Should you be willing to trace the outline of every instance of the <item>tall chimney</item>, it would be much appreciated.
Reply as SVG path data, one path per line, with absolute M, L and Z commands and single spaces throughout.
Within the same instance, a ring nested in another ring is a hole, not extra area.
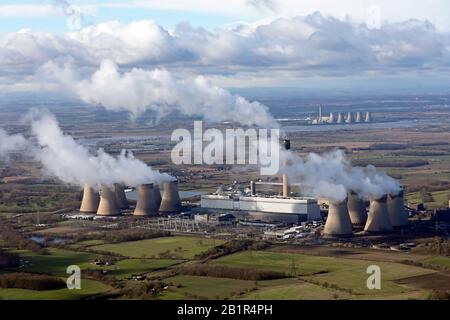
M 339 203 L 334 201 L 330 201 L 328 215 L 325 226 L 324 233 L 325 236 L 344 237 L 353 236 L 352 227 L 352 222 L 351 222 L 347 206 L 347 198 L 345 200 Z
M 95 191 L 93 187 L 87 184 L 85 184 L 83 192 L 83 197 L 80 209 L 80 212 L 87 213 L 96 213 L 98 208 L 100 199 L 99 195 L 97 191 Z
M 285 172 L 282 176 L 283 193 L 283 197 L 286 198 L 290 197 L 291 193 L 288 176 Z M 291 143 L 289 139 L 285 139 L 283 143 L 284 149 L 286 150 L 290 150 L 291 148 Z M 289 161 L 287 160 L 285 160 L 283 164 L 285 168 L 289 166 Z
M 372 199 L 370 205 L 367 222 L 364 231 L 369 232 L 380 233 L 392 231 L 392 225 L 390 221 L 387 205 L 387 194 L 379 199 Z
M 360 199 L 356 193 L 354 192 L 349 192 L 348 195 L 348 202 L 347 204 L 351 221 L 353 225 L 358 226 L 363 226 L 366 224 L 367 220 L 367 215 L 366 208 L 364 200 Z
M 254 181 L 250 181 L 250 192 L 252 196 L 256 196 L 257 192 L 256 191 L 256 183 Z
M 114 186 L 115 193 L 117 205 L 119 209 L 127 209 L 129 208 L 129 204 L 125 193 L 123 184 L 115 183 Z
M 362 117 L 361 112 L 357 111 L 359 112 L 356 112 L 356 117 L 355 122 L 357 123 L 361 123 L 362 121 Z
M 139 186 L 138 191 L 138 198 L 136 206 L 134 213 L 135 216 L 150 216 L 157 215 L 158 213 L 159 206 L 156 198 L 153 184 L 148 184 Z
M 343 124 L 344 122 L 344 118 L 341 112 L 339 112 L 337 118 L 337 124 Z
M 97 212 L 97 215 L 106 216 L 111 216 L 120 215 L 120 210 L 117 205 L 117 202 L 115 193 L 112 189 L 107 186 L 103 185 L 100 190 L 100 201 Z
M 408 215 L 407 211 L 405 210 L 404 203 L 404 191 L 402 190 L 396 195 L 389 195 L 387 204 L 388 210 L 389 215 L 392 226 L 397 228 L 406 226 L 409 224 Z
M 174 181 L 170 182 L 165 182 L 164 185 L 164 189 L 161 203 L 159 211 L 163 213 L 177 213 L 181 211 L 182 207 L 181 202 L 178 191 L 178 183 L 177 181 Z

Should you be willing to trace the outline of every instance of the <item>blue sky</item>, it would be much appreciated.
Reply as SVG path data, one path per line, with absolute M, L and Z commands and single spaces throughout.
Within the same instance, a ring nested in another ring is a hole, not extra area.
M 450 0 L 345 0 L 232 0 L 222 1 L 200 0 L 137 0 L 133 1 L 113 0 L 100 1 L 58 0 L 0 0 L 0 89 L 30 88 L 48 66 L 73 64 L 87 75 L 95 70 L 103 60 L 112 60 L 122 71 L 135 67 L 147 69 L 165 68 L 178 77 L 205 75 L 216 84 L 226 87 L 303 86 L 349 87 L 372 83 L 377 87 L 384 83 L 386 87 L 435 88 L 449 87 L 450 51 Z M 67 12 L 82 13 L 81 24 L 73 24 L 75 15 Z

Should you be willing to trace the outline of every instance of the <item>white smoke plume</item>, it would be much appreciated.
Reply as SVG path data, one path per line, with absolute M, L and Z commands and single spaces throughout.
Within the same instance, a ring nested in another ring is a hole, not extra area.
M 224 89 L 216 86 L 202 76 L 180 80 L 176 78 L 168 71 L 164 69 L 147 70 L 138 68 L 134 68 L 127 72 L 121 73 L 115 63 L 110 60 L 103 60 L 99 68 L 89 79 L 77 80 L 72 68 L 67 65 L 60 67 L 51 62 L 40 70 L 47 76 L 52 76 L 55 80 L 64 84 L 69 90 L 73 90 L 86 103 L 103 107 L 109 110 L 118 111 L 127 111 L 136 117 L 148 110 L 152 110 L 161 118 L 173 112 L 177 112 L 189 116 L 200 116 L 206 121 L 216 123 L 230 121 L 243 125 L 275 128 L 280 126 L 271 115 L 267 107 L 259 102 L 250 102 L 241 96 L 235 95 Z M 63 80 L 61 74 L 66 74 Z
M 137 159 L 129 152 L 123 151 L 116 158 L 110 155 L 101 149 L 97 151 L 97 155 L 90 154 L 88 149 L 78 143 L 70 136 L 64 134 L 60 128 L 56 119 L 53 115 L 47 112 L 43 112 L 33 111 L 28 118 L 30 122 L 32 135 L 36 138 L 37 150 L 34 157 L 42 164 L 44 173 L 50 176 L 55 177 L 66 183 L 82 186 L 85 184 L 98 185 L 102 184 L 111 186 L 115 183 L 122 183 L 126 185 L 133 186 L 155 182 L 169 181 L 174 179 L 170 175 L 154 170 L 143 162 Z
M 397 194 L 401 189 L 399 182 L 386 174 L 378 171 L 374 166 L 369 166 L 365 168 L 352 166 L 341 149 L 321 155 L 310 153 L 305 160 L 290 151 L 282 151 L 281 157 L 283 162 L 288 160 L 289 166 L 285 167 L 281 166 L 281 172 L 289 174 L 290 183 L 299 183 L 303 194 L 319 198 L 327 198 L 337 202 L 345 200 L 349 191 L 354 191 L 363 199 L 379 198 L 386 194 Z
M 19 151 L 25 149 L 28 145 L 29 144 L 27 139 L 22 135 L 21 134 L 17 134 L 9 135 L 4 129 L 0 128 L 0 158 L 7 158 L 8 153 Z

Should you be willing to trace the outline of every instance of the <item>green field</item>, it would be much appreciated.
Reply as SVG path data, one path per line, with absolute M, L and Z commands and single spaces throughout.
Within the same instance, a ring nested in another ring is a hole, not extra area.
M 447 191 L 442 191 L 430 192 L 433 197 L 434 201 L 425 203 L 428 209 L 429 208 L 438 208 L 447 207 L 448 205 L 450 190 L 445 190 Z M 405 199 L 407 203 L 412 204 L 416 204 L 423 203 L 422 199 L 419 192 L 415 192 L 413 193 L 409 193 L 406 197 Z
M 363 297 L 370 297 L 378 295 L 391 295 L 401 293 L 405 293 L 411 290 L 398 284 L 394 281 L 404 278 L 428 274 L 434 271 L 416 267 L 395 263 L 367 261 L 350 259 L 327 257 L 311 256 L 299 254 L 295 254 L 271 252 L 242 252 L 221 258 L 213 262 L 217 264 L 240 267 L 271 270 L 285 273 L 289 275 L 300 275 L 304 279 L 318 284 L 327 287 L 331 285 L 335 286 L 344 292 L 351 290 L 352 295 Z M 368 276 L 366 273 L 367 267 L 371 265 L 376 265 L 380 266 L 382 274 L 382 290 L 378 291 L 371 291 L 367 289 L 366 282 Z
M 441 256 L 437 256 L 435 257 L 429 258 L 422 261 L 423 263 L 428 264 L 433 266 L 442 267 L 450 269 L 450 258 Z
M 75 290 L 63 289 L 55 290 L 39 291 L 19 289 L 0 289 L 0 300 L 77 300 L 91 296 L 109 291 L 111 287 L 96 281 L 85 279 L 81 279 L 81 290 Z
M 91 247 L 90 248 L 94 250 L 109 252 L 132 258 L 159 258 L 161 253 L 162 254 L 169 251 L 172 258 L 179 259 L 193 259 L 195 255 L 199 254 L 216 245 L 222 244 L 224 241 L 192 237 L 176 237 L 167 237 L 129 242 L 125 242 L 116 244 L 107 244 Z

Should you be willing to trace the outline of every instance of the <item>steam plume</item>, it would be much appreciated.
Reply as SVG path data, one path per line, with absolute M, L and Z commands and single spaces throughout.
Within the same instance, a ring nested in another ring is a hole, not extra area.
M 77 80 L 72 67 L 65 65 L 61 67 L 51 63 L 46 64 L 40 71 L 64 84 L 70 90 L 75 89 L 75 93 L 85 102 L 92 105 L 97 105 L 113 111 L 128 111 L 134 116 L 138 116 L 148 110 L 152 110 L 161 118 L 173 112 L 177 112 L 189 116 L 200 116 L 206 121 L 217 123 L 227 121 L 232 121 L 243 125 L 275 128 L 279 126 L 276 120 L 271 116 L 267 107 L 259 102 L 250 102 L 241 96 L 233 94 L 226 90 L 216 86 L 202 76 L 181 80 L 177 79 L 168 71 L 164 69 L 147 70 L 136 68 L 124 73 L 119 72 L 117 65 L 109 60 L 104 60 L 90 78 L 83 80 Z M 61 80 L 61 74 L 66 74 L 65 78 Z
M 102 150 L 98 150 L 97 155 L 91 155 L 87 149 L 78 143 L 70 136 L 64 134 L 60 128 L 57 121 L 53 115 L 47 112 L 39 112 L 35 111 L 30 116 L 31 131 L 36 140 L 38 146 L 38 150 L 35 154 L 35 158 L 42 164 L 44 173 L 58 178 L 63 182 L 82 186 L 86 183 L 93 185 L 98 185 L 103 184 L 112 186 L 115 183 L 122 183 L 126 185 L 135 186 L 142 184 L 159 181 L 169 181 L 174 179 L 168 175 L 152 169 L 143 162 L 137 159 L 129 152 L 123 151 L 115 158 Z
M 345 200 L 348 191 L 355 191 L 362 199 L 378 198 L 389 193 L 397 194 L 401 189 L 399 182 L 386 174 L 378 171 L 374 166 L 369 166 L 365 168 L 352 166 L 342 150 L 338 150 L 320 155 L 314 153 L 310 153 L 305 160 L 291 152 L 283 150 L 281 157 L 282 161 L 289 160 L 290 166 L 286 167 L 281 167 L 281 172 L 289 174 L 292 183 L 300 183 L 302 186 L 302 193 L 310 196 L 327 198 L 339 202 Z
M 10 135 L 4 130 L 0 128 L 0 157 L 6 157 L 8 153 L 22 150 L 23 149 L 28 145 L 28 141 L 27 140 L 23 135 L 19 134 Z

